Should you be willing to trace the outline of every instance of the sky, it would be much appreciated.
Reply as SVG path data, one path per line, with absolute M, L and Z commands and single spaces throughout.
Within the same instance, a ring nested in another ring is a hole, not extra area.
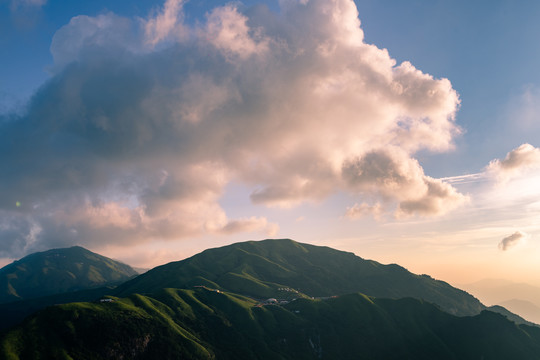
M 151 267 L 190 256 L 207 248 L 243 241 L 270 238 L 291 238 L 301 242 L 329 246 L 384 263 L 397 263 L 416 273 L 424 273 L 451 283 L 465 283 L 491 277 L 540 285 L 540 71 L 539 19 L 540 3 L 501 1 L 297 0 L 228 2 L 204 0 L 126 1 L 0 0 L 0 266 L 35 251 L 78 245 L 138 267 Z

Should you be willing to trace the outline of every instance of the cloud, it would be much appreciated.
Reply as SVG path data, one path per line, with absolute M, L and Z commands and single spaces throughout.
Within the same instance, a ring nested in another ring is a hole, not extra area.
M 205 20 L 190 26 L 183 21 L 182 1 L 168 0 L 162 9 L 141 20 L 108 13 L 93 17 L 77 16 L 55 34 L 50 48 L 55 60 L 52 77 L 34 96 L 25 115 L 0 118 L 0 187 L 11 190 L 0 194 L 0 215 L 5 218 L 17 218 L 0 237 L 20 231 L 20 236 L 0 248 L 0 253 L 9 254 L 27 245 L 41 247 L 93 242 L 125 244 L 163 239 L 173 240 L 202 234 L 244 231 L 274 232 L 277 226 L 264 217 L 229 219 L 219 200 L 230 181 L 240 182 L 253 189 L 251 201 L 266 206 L 291 207 L 306 201 L 320 201 L 339 191 L 381 201 L 403 214 L 438 215 L 453 209 L 466 199 L 450 185 L 427 176 L 413 154 L 420 150 L 448 151 L 460 130 L 454 121 L 460 98 L 447 79 L 435 79 L 407 62 L 398 65 L 387 51 L 365 42 L 353 0 L 284 1 L 278 14 L 261 5 L 243 11 L 231 4 L 210 10 Z
M 408 216 L 417 213 L 423 215 L 437 215 L 446 213 L 458 207 L 469 200 L 468 196 L 462 194 L 449 184 L 426 176 L 424 179 L 425 184 L 427 187 L 426 191 L 419 197 L 403 201 L 399 205 L 399 209 L 397 213 L 398 217 L 405 215 Z
M 10 7 L 12 11 L 16 11 L 20 9 L 37 8 L 39 8 L 43 6 L 47 3 L 47 0 L 11 0 L 10 3 Z
M 35 221 L 19 214 L 7 213 L 0 213 L 3 216 L 0 216 L 0 242 L 2 245 L 0 252 L 4 254 L 13 254 L 18 255 L 26 253 L 36 242 L 41 230 L 39 224 Z
M 360 157 L 348 161 L 344 164 L 342 172 L 346 183 L 352 191 L 375 193 L 387 200 L 394 200 L 398 202 L 398 209 L 396 213 L 398 217 L 415 214 L 426 215 L 437 215 L 445 213 L 455 208 L 465 202 L 468 198 L 459 192 L 449 184 L 425 175 L 417 160 L 409 158 L 408 154 L 397 148 L 387 148 L 372 151 Z M 358 215 L 358 211 L 366 211 L 366 207 L 357 207 L 352 210 L 354 214 Z
M 177 40 L 181 40 L 186 38 L 188 29 L 183 24 L 183 18 L 184 18 L 182 10 L 184 2 L 183 0 L 167 0 L 164 5 L 162 11 L 158 12 L 155 16 L 150 18 L 144 22 L 145 39 L 146 43 L 153 47 L 157 44 L 171 37 Z
M 248 218 L 235 220 L 229 222 L 218 231 L 225 234 L 231 234 L 240 232 L 244 232 L 259 231 L 263 228 L 267 235 L 271 237 L 276 235 L 279 229 L 276 224 L 270 224 L 265 218 L 253 217 Z
M 133 21 L 110 12 L 93 17 L 82 15 L 76 16 L 71 19 L 69 23 L 65 25 L 56 32 L 51 42 L 50 51 L 54 60 L 54 65 L 50 70 L 54 73 L 62 71 L 68 64 L 82 61 L 87 62 L 97 58 L 114 56 L 115 53 L 120 54 L 128 52 L 128 55 L 143 52 L 145 48 L 145 44 L 141 41 L 140 36 L 141 31 Z
M 500 250 L 505 251 L 512 247 L 516 246 L 518 244 L 528 237 L 528 234 L 519 231 L 516 232 L 502 239 L 498 246 Z
M 244 60 L 252 55 L 263 54 L 268 50 L 268 40 L 263 37 L 257 29 L 250 29 L 247 24 L 248 18 L 238 12 L 237 8 L 232 5 L 228 5 L 214 9 L 208 16 L 206 28 L 204 34 L 210 43 L 222 52 L 229 60 L 233 61 L 237 58 Z
M 348 207 L 345 214 L 345 217 L 351 219 L 358 219 L 370 215 L 374 217 L 375 219 L 379 220 L 383 214 L 384 210 L 381 204 L 377 203 L 373 205 L 368 205 L 370 204 L 364 202 L 360 204 L 354 204 L 352 207 Z
M 525 143 L 507 153 L 504 159 L 494 159 L 484 168 L 482 172 L 442 178 L 438 179 L 446 183 L 459 185 L 466 184 L 484 182 L 495 182 L 495 185 L 508 185 L 508 181 L 523 177 L 526 173 L 531 181 L 537 176 L 536 171 L 540 169 L 540 150 L 531 144 Z M 496 187 L 498 191 L 501 187 Z
M 534 135 L 538 125 L 540 110 L 540 88 L 531 84 L 526 84 L 519 93 L 515 94 L 511 98 L 507 106 L 506 113 L 506 117 L 512 118 L 512 130 L 517 130 L 522 132 L 527 135 Z
M 529 144 L 522 144 L 517 148 L 509 152 L 503 160 L 497 159 L 491 161 L 485 170 L 493 176 L 501 180 L 508 180 L 519 175 L 528 170 L 540 168 L 540 150 Z

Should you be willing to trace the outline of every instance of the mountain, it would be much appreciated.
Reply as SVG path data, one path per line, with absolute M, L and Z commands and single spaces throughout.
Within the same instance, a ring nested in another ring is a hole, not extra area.
M 506 307 L 501 306 L 503 305 L 494 305 L 486 308 L 486 310 L 488 310 L 492 312 L 498 313 L 504 316 L 509 320 L 512 321 L 517 324 L 523 324 L 525 325 L 538 327 L 538 324 L 531 321 L 529 321 L 522 317 L 511 311 Z M 529 317 L 526 318 L 529 319 Z
M 476 298 L 461 290 L 457 289 L 442 281 L 435 280 L 426 275 L 416 275 L 395 264 L 383 265 L 377 262 L 363 259 L 351 253 L 324 247 L 298 243 L 288 239 L 275 240 L 251 241 L 208 250 L 187 259 L 157 267 L 121 285 L 115 290 L 114 295 L 122 297 L 133 293 L 150 294 L 165 288 L 190 288 L 200 285 L 261 299 L 272 298 L 325 297 L 357 292 L 380 298 L 393 298 L 414 297 L 439 305 L 443 310 L 456 315 L 476 315 L 486 308 Z
M 485 279 L 474 283 L 460 285 L 460 287 L 465 289 L 481 299 L 483 303 L 501 305 L 516 313 L 530 321 L 540 324 L 540 287 L 525 283 L 518 283 L 507 280 L 497 279 Z
M 496 304 L 506 301 L 513 299 L 511 298 L 526 300 L 540 307 L 540 287 L 525 283 L 518 283 L 507 280 L 499 279 L 485 279 L 472 283 L 460 285 L 460 287 L 464 288 L 474 293 L 483 298 L 486 303 L 491 303 Z
M 540 307 L 537 305 L 529 301 L 517 299 L 512 299 L 500 303 L 500 304 L 514 313 L 522 315 L 525 318 L 537 324 L 540 324 Z
M 42 297 L 61 293 L 94 288 L 110 285 L 116 285 L 129 279 L 137 274 L 130 266 L 92 252 L 81 247 L 76 246 L 71 248 L 56 249 L 31 254 L 0 269 L 0 304 L 20 300 Z
M 540 328 L 515 324 L 499 314 L 486 311 L 472 317 L 457 317 L 442 311 L 434 305 L 415 299 L 379 299 L 356 293 L 325 299 L 311 299 L 301 298 L 279 305 L 264 305 L 257 301 L 240 295 L 202 287 L 190 289 L 164 289 L 150 296 L 133 294 L 126 298 L 109 297 L 93 303 L 74 303 L 50 307 L 27 319 L 0 339 L 0 358 L 16 360 L 31 359 L 228 359 L 345 359 L 386 359 L 498 359 L 529 360 L 540 359 Z
M 415 275 L 396 265 L 384 265 L 357 257 L 353 254 L 328 248 L 297 243 L 291 240 L 267 240 L 259 242 L 247 242 L 205 251 L 188 259 L 155 268 L 115 288 L 87 290 L 67 294 L 74 300 L 94 296 L 95 301 L 50 306 L 26 318 L 23 322 L 0 335 L 0 358 L 18 360 L 29 359 L 375 359 L 540 359 L 540 328 L 517 324 L 502 315 L 489 311 L 473 297 L 447 284 L 424 275 Z M 456 313 L 476 312 L 474 316 L 456 316 L 444 311 L 445 307 Z M 67 295 L 60 294 L 47 298 L 52 302 Z M 362 289 L 371 296 L 360 293 Z

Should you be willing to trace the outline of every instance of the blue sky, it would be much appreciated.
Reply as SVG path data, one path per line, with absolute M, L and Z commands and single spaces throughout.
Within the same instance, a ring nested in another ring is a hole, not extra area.
M 0 41 L 2 64 L 0 68 L 1 154 L 0 186 L 7 191 L 1 196 L 0 257 L 6 262 L 35 250 L 78 244 L 138 266 L 152 266 L 231 242 L 275 236 L 332 246 L 384 262 L 396 262 L 416 271 L 459 283 L 492 276 L 539 283 L 536 267 L 540 253 L 539 188 L 540 83 L 539 4 L 535 2 L 485 1 L 299 1 L 230 3 L 215 1 L 148 1 L 82 2 L 46 0 L 0 1 Z
M 367 41 L 389 49 L 390 53 L 399 61 L 409 60 L 420 69 L 437 77 L 445 77 L 451 80 L 454 88 L 459 92 L 462 101 L 457 120 L 466 130 L 463 138 L 458 140 L 460 147 L 457 158 L 450 153 L 452 167 L 444 172 L 450 174 L 461 168 L 466 172 L 473 172 L 495 157 L 503 156 L 507 151 L 523 142 L 534 143 L 538 137 L 538 127 L 531 129 L 520 128 L 518 122 L 511 118 L 520 97 L 528 91 L 537 93 L 540 80 L 540 74 L 534 70 L 540 57 L 540 49 L 534 34 L 540 33 L 540 24 L 536 20 L 540 14 L 540 4 L 533 1 L 516 2 L 508 1 L 368 1 L 357 2 Z

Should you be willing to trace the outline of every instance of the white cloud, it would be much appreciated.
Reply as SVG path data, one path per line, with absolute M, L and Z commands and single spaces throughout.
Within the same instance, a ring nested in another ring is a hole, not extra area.
M 252 55 L 258 54 L 262 54 L 268 50 L 268 40 L 259 34 L 259 29 L 250 29 L 247 24 L 248 18 L 238 12 L 237 8 L 232 5 L 228 5 L 214 9 L 208 16 L 206 28 L 202 35 L 213 45 L 224 53 L 226 57 L 233 61 L 237 59 L 245 59 Z M 253 35 L 260 39 L 255 39 L 251 36 Z
M 11 0 L 10 5 L 10 7 L 12 11 L 16 11 L 22 8 L 39 8 L 43 6 L 47 3 L 47 0 Z
M 403 201 L 399 204 L 399 209 L 397 213 L 397 217 L 404 216 L 409 216 L 415 213 L 428 216 L 444 214 L 460 206 L 469 200 L 469 197 L 460 193 L 453 187 L 449 184 L 426 176 L 424 179 L 427 189 L 422 195 L 415 199 L 411 199 Z
M 58 30 L 53 37 L 50 49 L 52 55 L 54 59 L 54 65 L 51 70 L 55 73 L 59 72 L 67 65 L 71 63 L 98 57 L 105 53 L 112 55 L 115 53 L 120 54 L 127 51 L 131 54 L 140 52 L 144 49 L 139 38 L 139 31 L 133 21 L 129 19 L 121 17 L 112 13 L 107 13 L 93 17 L 81 15 L 72 18 L 69 23 Z
M 358 219 L 370 215 L 377 220 L 379 220 L 385 211 L 380 203 L 378 203 L 371 205 L 365 202 L 360 204 L 354 204 L 352 207 L 348 207 L 346 211 L 345 216 L 350 219 Z
M 426 215 L 440 215 L 452 210 L 466 201 L 467 197 L 461 194 L 449 184 L 425 175 L 422 168 L 416 160 L 409 158 L 407 154 L 396 148 L 388 148 L 386 149 L 373 151 L 344 164 L 343 171 L 344 178 L 350 189 L 362 192 L 375 193 L 386 199 L 398 201 L 398 210 L 395 214 L 399 217 L 415 214 Z
M 515 246 L 519 243 L 521 242 L 528 237 L 528 234 L 524 233 L 520 231 L 516 231 L 516 232 L 510 235 L 503 238 L 499 244 L 499 248 L 500 250 L 505 251 Z
M 262 6 L 243 13 L 231 4 L 210 10 L 205 22 L 187 26 L 183 21 L 182 1 L 168 0 L 163 9 L 145 20 L 125 18 L 111 13 L 95 17 L 77 16 L 55 34 L 51 48 L 55 61 L 55 77 L 41 88 L 29 105 L 28 114 L 16 121 L 2 123 L 0 131 L 0 187 L 13 189 L 0 195 L 3 212 L 19 216 L 21 229 L 31 221 L 40 225 L 39 240 L 48 244 L 97 241 L 123 243 L 179 238 L 214 232 L 253 231 L 272 232 L 278 227 L 263 217 L 230 219 L 219 202 L 226 185 L 235 180 L 253 188 L 252 202 L 272 206 L 292 206 L 307 201 L 321 201 L 338 190 L 384 203 L 399 214 L 437 215 L 447 212 L 467 199 L 450 185 L 427 176 L 414 156 L 418 150 L 445 151 L 453 147 L 453 139 L 461 130 L 453 123 L 460 99 L 448 80 L 432 78 L 409 63 L 397 65 L 386 50 L 365 43 L 353 0 L 283 1 L 277 14 Z M 15 209 L 10 205 L 20 200 L 25 206 Z
M 230 221 L 217 231 L 226 234 L 231 234 L 241 232 L 250 232 L 254 231 L 258 232 L 264 230 L 265 234 L 270 237 L 277 235 L 279 228 L 276 224 L 272 224 L 268 222 L 266 218 L 253 217 L 249 217 L 251 218 L 239 219 Z
M 172 37 L 173 40 L 181 40 L 186 38 L 188 30 L 183 24 L 183 14 L 182 9 L 184 4 L 184 0 L 167 0 L 164 5 L 162 11 L 160 11 L 153 17 L 144 22 L 145 38 L 146 43 L 152 47 L 159 43 Z
M 488 173 L 501 180 L 505 181 L 518 176 L 529 170 L 540 168 L 540 150 L 529 144 L 522 144 L 517 148 L 509 152 L 503 160 L 497 159 L 490 162 L 486 169 Z

